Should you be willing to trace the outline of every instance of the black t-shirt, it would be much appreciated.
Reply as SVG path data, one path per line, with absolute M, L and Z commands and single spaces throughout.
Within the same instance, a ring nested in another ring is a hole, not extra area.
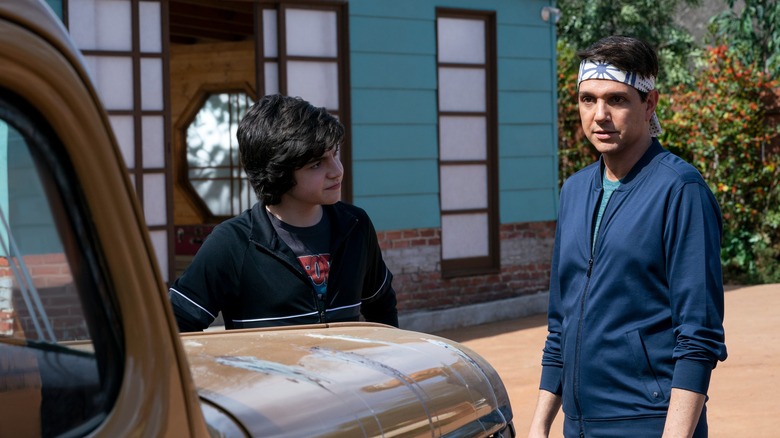
M 327 287 L 330 264 L 330 221 L 324 211 L 320 222 L 310 227 L 296 227 L 281 221 L 272 214 L 267 212 L 272 224 L 281 238 L 295 253 L 300 264 L 308 274 L 314 288 L 320 297 L 324 297 Z

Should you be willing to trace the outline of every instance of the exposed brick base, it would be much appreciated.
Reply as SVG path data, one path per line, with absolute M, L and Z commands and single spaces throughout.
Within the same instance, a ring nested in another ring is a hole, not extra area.
M 28 255 L 23 257 L 23 264 L 33 285 L 25 284 L 25 288 L 30 295 L 26 301 L 7 258 L 0 256 L 0 332 L 7 336 L 25 337 L 29 339 L 45 338 L 45 334 L 37 332 L 28 303 L 34 305 L 33 294 L 37 296 L 46 314 L 46 321 L 50 326 L 56 339 L 61 340 L 85 339 L 89 337 L 78 292 L 75 287 L 67 260 L 63 253 Z M 39 320 L 39 324 L 42 328 L 45 321 Z
M 378 237 L 385 261 L 394 275 L 393 285 L 398 294 L 398 311 L 434 310 L 499 300 L 538 293 L 549 289 L 550 263 L 554 241 L 555 221 L 544 222 L 505 224 L 500 227 L 501 268 L 499 273 L 494 274 L 442 279 L 440 268 L 441 250 L 440 228 L 378 232 Z
M 501 272 L 493 274 L 451 278 L 442 278 L 440 267 L 441 253 L 441 238 L 439 228 L 379 232 L 378 237 L 386 263 L 394 275 L 394 287 L 398 293 L 399 311 L 436 310 L 489 302 L 535 294 L 549 290 L 550 261 L 554 242 L 555 222 L 505 224 L 500 227 Z M 74 287 L 68 266 L 63 254 L 49 254 L 37 256 L 26 256 L 24 261 L 58 339 L 80 339 L 88 336 L 77 292 Z M 14 330 L 12 325 L 20 326 L 29 336 L 35 332 L 28 310 L 17 289 L 7 260 L 0 257 L 0 279 L 5 279 L 5 307 L 0 314 L 0 329 L 9 334 Z

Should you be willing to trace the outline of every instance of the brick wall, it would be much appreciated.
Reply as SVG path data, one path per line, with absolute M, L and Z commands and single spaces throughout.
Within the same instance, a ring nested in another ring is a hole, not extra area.
M 394 275 L 394 287 L 398 293 L 399 311 L 437 310 L 534 294 L 549 290 L 550 262 L 554 240 L 555 222 L 504 224 L 500 229 L 501 268 L 499 273 L 446 279 L 441 277 L 440 266 L 441 241 L 439 228 L 379 232 L 378 237 L 386 263 Z M 63 254 L 47 254 L 23 257 L 57 340 L 87 339 L 88 335 L 78 294 L 73 282 L 68 264 Z M 0 258 L 0 332 L 11 336 L 14 330 L 29 338 L 38 337 L 28 308 L 5 258 Z
M 13 283 L 10 269 L 7 258 L 0 256 L 0 336 L 11 336 L 14 334 L 15 322 L 15 314 L 13 310 Z
M 501 268 L 500 273 L 443 279 L 440 272 L 441 242 L 439 229 L 425 229 L 379 232 L 378 237 L 385 261 L 394 275 L 393 285 L 398 294 L 399 311 L 434 310 L 498 300 L 533 294 L 549 290 L 550 263 L 554 241 L 555 221 L 546 222 L 507 224 L 502 225 L 500 230 Z
M 89 337 L 78 293 L 74 285 L 68 262 L 62 253 L 55 254 L 29 255 L 23 257 L 23 263 L 32 281 L 33 291 L 29 291 L 27 301 L 23 295 L 7 258 L 0 258 L 0 321 L 0 330 L 7 336 L 23 336 L 29 339 L 37 339 L 41 336 L 36 330 L 28 304 L 28 300 L 32 303 L 33 297 L 37 296 L 45 312 L 47 321 L 58 340 L 68 340 L 85 339 Z M 39 324 L 43 325 L 43 321 L 39 320 Z M 11 299 L 1 299 L 5 296 Z

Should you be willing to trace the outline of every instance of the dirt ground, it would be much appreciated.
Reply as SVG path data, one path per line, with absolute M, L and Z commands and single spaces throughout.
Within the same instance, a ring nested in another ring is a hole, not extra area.
M 725 319 L 726 341 L 729 357 L 714 370 L 709 392 L 708 413 L 710 438 L 730 438 L 734 437 L 769 438 L 780 437 L 780 333 L 780 284 L 730 288 L 725 297 L 726 312 Z M 546 335 L 546 315 L 537 315 L 531 317 L 436 333 L 463 343 L 483 356 L 496 368 L 508 390 L 514 414 L 514 421 L 519 437 L 525 437 L 535 405 L 541 368 L 541 353 Z M 551 437 L 562 436 L 562 415 L 560 412 L 553 426 Z

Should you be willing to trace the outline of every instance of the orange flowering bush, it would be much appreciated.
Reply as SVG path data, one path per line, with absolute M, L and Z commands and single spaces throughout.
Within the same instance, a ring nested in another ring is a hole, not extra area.
M 777 97 L 774 92 L 779 84 L 754 65 L 743 65 L 727 46 L 720 46 L 708 49 L 694 74 L 694 84 L 674 87 L 661 100 L 658 113 L 664 132 L 660 140 L 664 146 L 687 160 L 699 169 L 720 203 L 724 221 L 724 235 L 722 253 L 725 277 L 730 282 L 759 283 L 780 281 L 780 163 L 778 159 L 778 125 L 768 120 L 768 108 L 777 108 Z

